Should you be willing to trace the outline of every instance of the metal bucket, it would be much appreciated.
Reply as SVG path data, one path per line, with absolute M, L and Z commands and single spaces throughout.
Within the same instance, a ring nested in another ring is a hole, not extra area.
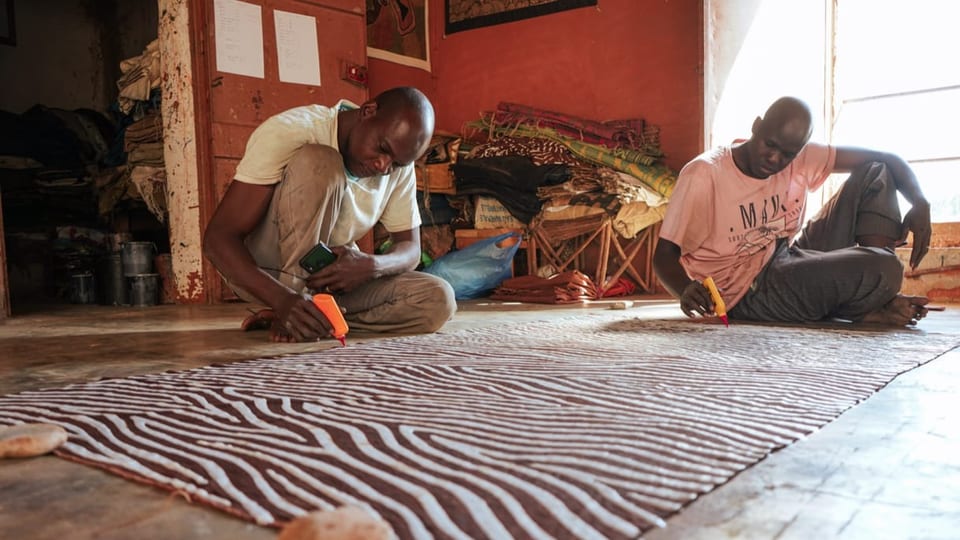
M 141 274 L 149 274 L 153 272 L 153 260 L 155 255 L 156 249 L 155 245 L 151 242 L 124 242 L 121 249 L 121 253 L 124 275 L 129 276 Z
M 77 274 L 71 275 L 71 285 L 70 298 L 72 303 L 79 304 L 94 304 L 96 300 L 95 280 L 93 274 L 89 272 Z
M 98 279 L 101 302 L 104 305 L 128 305 L 128 285 L 125 279 L 121 253 L 114 253 L 101 259 L 98 266 Z
M 126 278 L 129 285 L 129 296 L 130 304 L 137 307 L 152 306 L 156 305 L 158 300 L 159 282 L 159 274 L 153 273 L 144 273 L 142 274 L 128 275 Z

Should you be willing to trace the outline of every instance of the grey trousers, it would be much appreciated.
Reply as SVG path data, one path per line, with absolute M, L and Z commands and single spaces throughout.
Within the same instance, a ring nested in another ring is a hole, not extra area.
M 894 179 L 883 163 L 868 163 L 856 169 L 845 182 L 840 190 L 805 227 L 792 246 L 784 239 L 778 243 L 774 256 L 757 277 L 748 292 L 729 312 L 730 318 L 748 320 L 794 322 L 809 322 L 832 318 L 858 321 L 868 314 L 881 308 L 898 294 L 903 280 L 903 268 L 892 249 L 857 245 L 857 238 L 864 235 L 880 235 L 895 240 L 901 237 L 901 218 Z
M 304 287 L 308 273 L 299 266 L 299 259 L 321 240 L 329 244 L 331 233 L 339 215 L 340 205 L 347 182 L 342 157 L 334 148 L 323 145 L 306 145 L 294 154 L 286 168 L 281 182 L 277 185 L 264 220 L 246 239 L 246 245 L 259 266 L 291 289 L 305 293 L 312 293 Z M 380 332 L 424 333 L 436 331 L 452 317 L 457 308 L 452 287 L 441 278 L 420 272 L 406 272 L 371 281 L 349 292 L 336 296 L 338 303 L 345 311 L 345 318 L 352 329 Z M 240 297 L 250 302 L 259 303 L 250 294 L 230 284 Z

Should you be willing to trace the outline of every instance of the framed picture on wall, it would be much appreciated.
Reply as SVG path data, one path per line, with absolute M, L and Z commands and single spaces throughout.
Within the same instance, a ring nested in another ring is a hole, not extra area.
M 599 0 L 517 0 L 493 2 L 487 2 L 472 0 L 445 0 L 445 30 L 446 34 L 525 19 L 577 8 L 597 5 Z
M 16 45 L 15 36 L 14 9 L 14 0 L 0 0 L 0 44 L 12 45 Z
M 367 8 L 366 12 L 368 56 L 430 71 L 429 44 L 429 17 L 427 0 L 367 0 L 366 4 Z

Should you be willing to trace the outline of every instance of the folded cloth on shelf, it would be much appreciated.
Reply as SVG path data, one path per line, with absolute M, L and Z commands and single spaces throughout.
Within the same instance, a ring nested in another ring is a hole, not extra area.
M 146 143 L 162 141 L 162 119 L 160 113 L 151 113 L 126 127 L 124 131 L 124 141 L 125 151 L 128 152 L 138 143 Z
M 495 289 L 490 298 L 496 300 L 551 304 L 575 303 L 585 300 L 592 300 L 598 298 L 598 292 L 595 284 L 587 275 L 575 270 L 560 273 L 548 278 L 543 278 L 535 276 L 523 276 L 511 278 L 503 281 L 500 286 Z
M 540 137 L 558 141 L 571 151 L 575 157 L 594 164 L 608 167 L 633 176 L 655 191 L 668 197 L 672 193 L 676 180 L 676 174 L 665 166 L 657 163 L 659 156 L 646 155 L 642 152 L 615 152 L 609 148 L 566 137 L 547 127 L 540 127 L 532 125 L 504 126 L 492 123 L 489 117 L 483 117 L 481 120 L 467 123 L 466 127 L 478 130 L 491 137 L 519 135 L 529 137 Z
M 654 191 L 636 178 L 628 174 L 620 172 L 615 172 L 613 177 L 607 185 L 605 185 L 604 190 L 617 193 L 622 203 L 642 202 L 652 207 L 661 206 L 667 204 L 668 198 Z
M 541 203 L 536 193 L 539 186 L 556 184 L 566 181 L 570 176 L 570 168 L 565 165 L 535 165 L 530 158 L 523 156 L 495 157 L 471 159 L 463 159 L 452 166 L 456 179 L 457 191 L 458 195 L 490 195 L 499 200 L 515 218 L 526 224 L 540 211 Z
M 597 144 L 610 148 L 628 148 L 643 151 L 654 158 L 662 155 L 659 149 L 659 130 L 657 126 L 647 125 L 643 119 L 637 118 L 604 122 L 599 122 L 566 114 L 513 103 L 501 102 L 492 118 L 498 125 L 525 124 L 551 128 L 561 135 L 593 144 Z
M 535 165 L 558 164 L 565 164 L 573 166 L 581 166 L 583 162 L 573 156 L 571 152 L 561 143 L 550 139 L 535 137 L 522 137 L 502 136 L 472 148 L 468 158 L 479 158 L 503 156 L 528 156 Z
M 130 171 L 130 180 L 136 187 L 138 192 L 150 211 L 161 223 L 165 221 L 167 210 L 166 188 L 167 186 L 165 169 L 160 167 L 144 166 L 133 166 Z
M 652 207 L 642 202 L 635 202 L 622 205 L 612 222 L 613 229 L 622 237 L 626 239 L 631 239 L 648 227 L 663 220 L 667 207 L 666 205 Z
M 154 40 L 144 49 L 143 54 L 121 61 L 120 66 L 122 74 L 117 83 L 119 91 L 118 103 L 122 112 L 126 114 L 132 109 L 136 101 L 146 101 L 150 99 L 151 90 L 160 86 L 161 78 L 160 54 L 158 40 Z
M 152 142 L 133 145 L 129 151 L 128 156 L 128 162 L 132 165 L 139 165 L 164 166 L 164 151 L 162 142 Z

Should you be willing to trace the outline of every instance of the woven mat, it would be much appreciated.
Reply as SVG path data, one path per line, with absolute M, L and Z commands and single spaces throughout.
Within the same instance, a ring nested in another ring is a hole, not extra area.
M 687 321 L 638 321 L 625 312 L 602 312 L 557 321 L 379 341 L 307 354 L 81 384 L 0 397 L 0 423 L 53 422 L 68 428 L 71 439 L 57 454 L 151 484 L 265 525 L 278 526 L 303 512 L 353 504 L 386 518 L 401 538 L 455 537 L 466 538 L 633 538 L 777 449 L 811 433 L 886 384 L 898 374 L 932 359 L 960 343 L 960 336 L 907 331 L 881 332 L 734 325 L 730 327 Z

